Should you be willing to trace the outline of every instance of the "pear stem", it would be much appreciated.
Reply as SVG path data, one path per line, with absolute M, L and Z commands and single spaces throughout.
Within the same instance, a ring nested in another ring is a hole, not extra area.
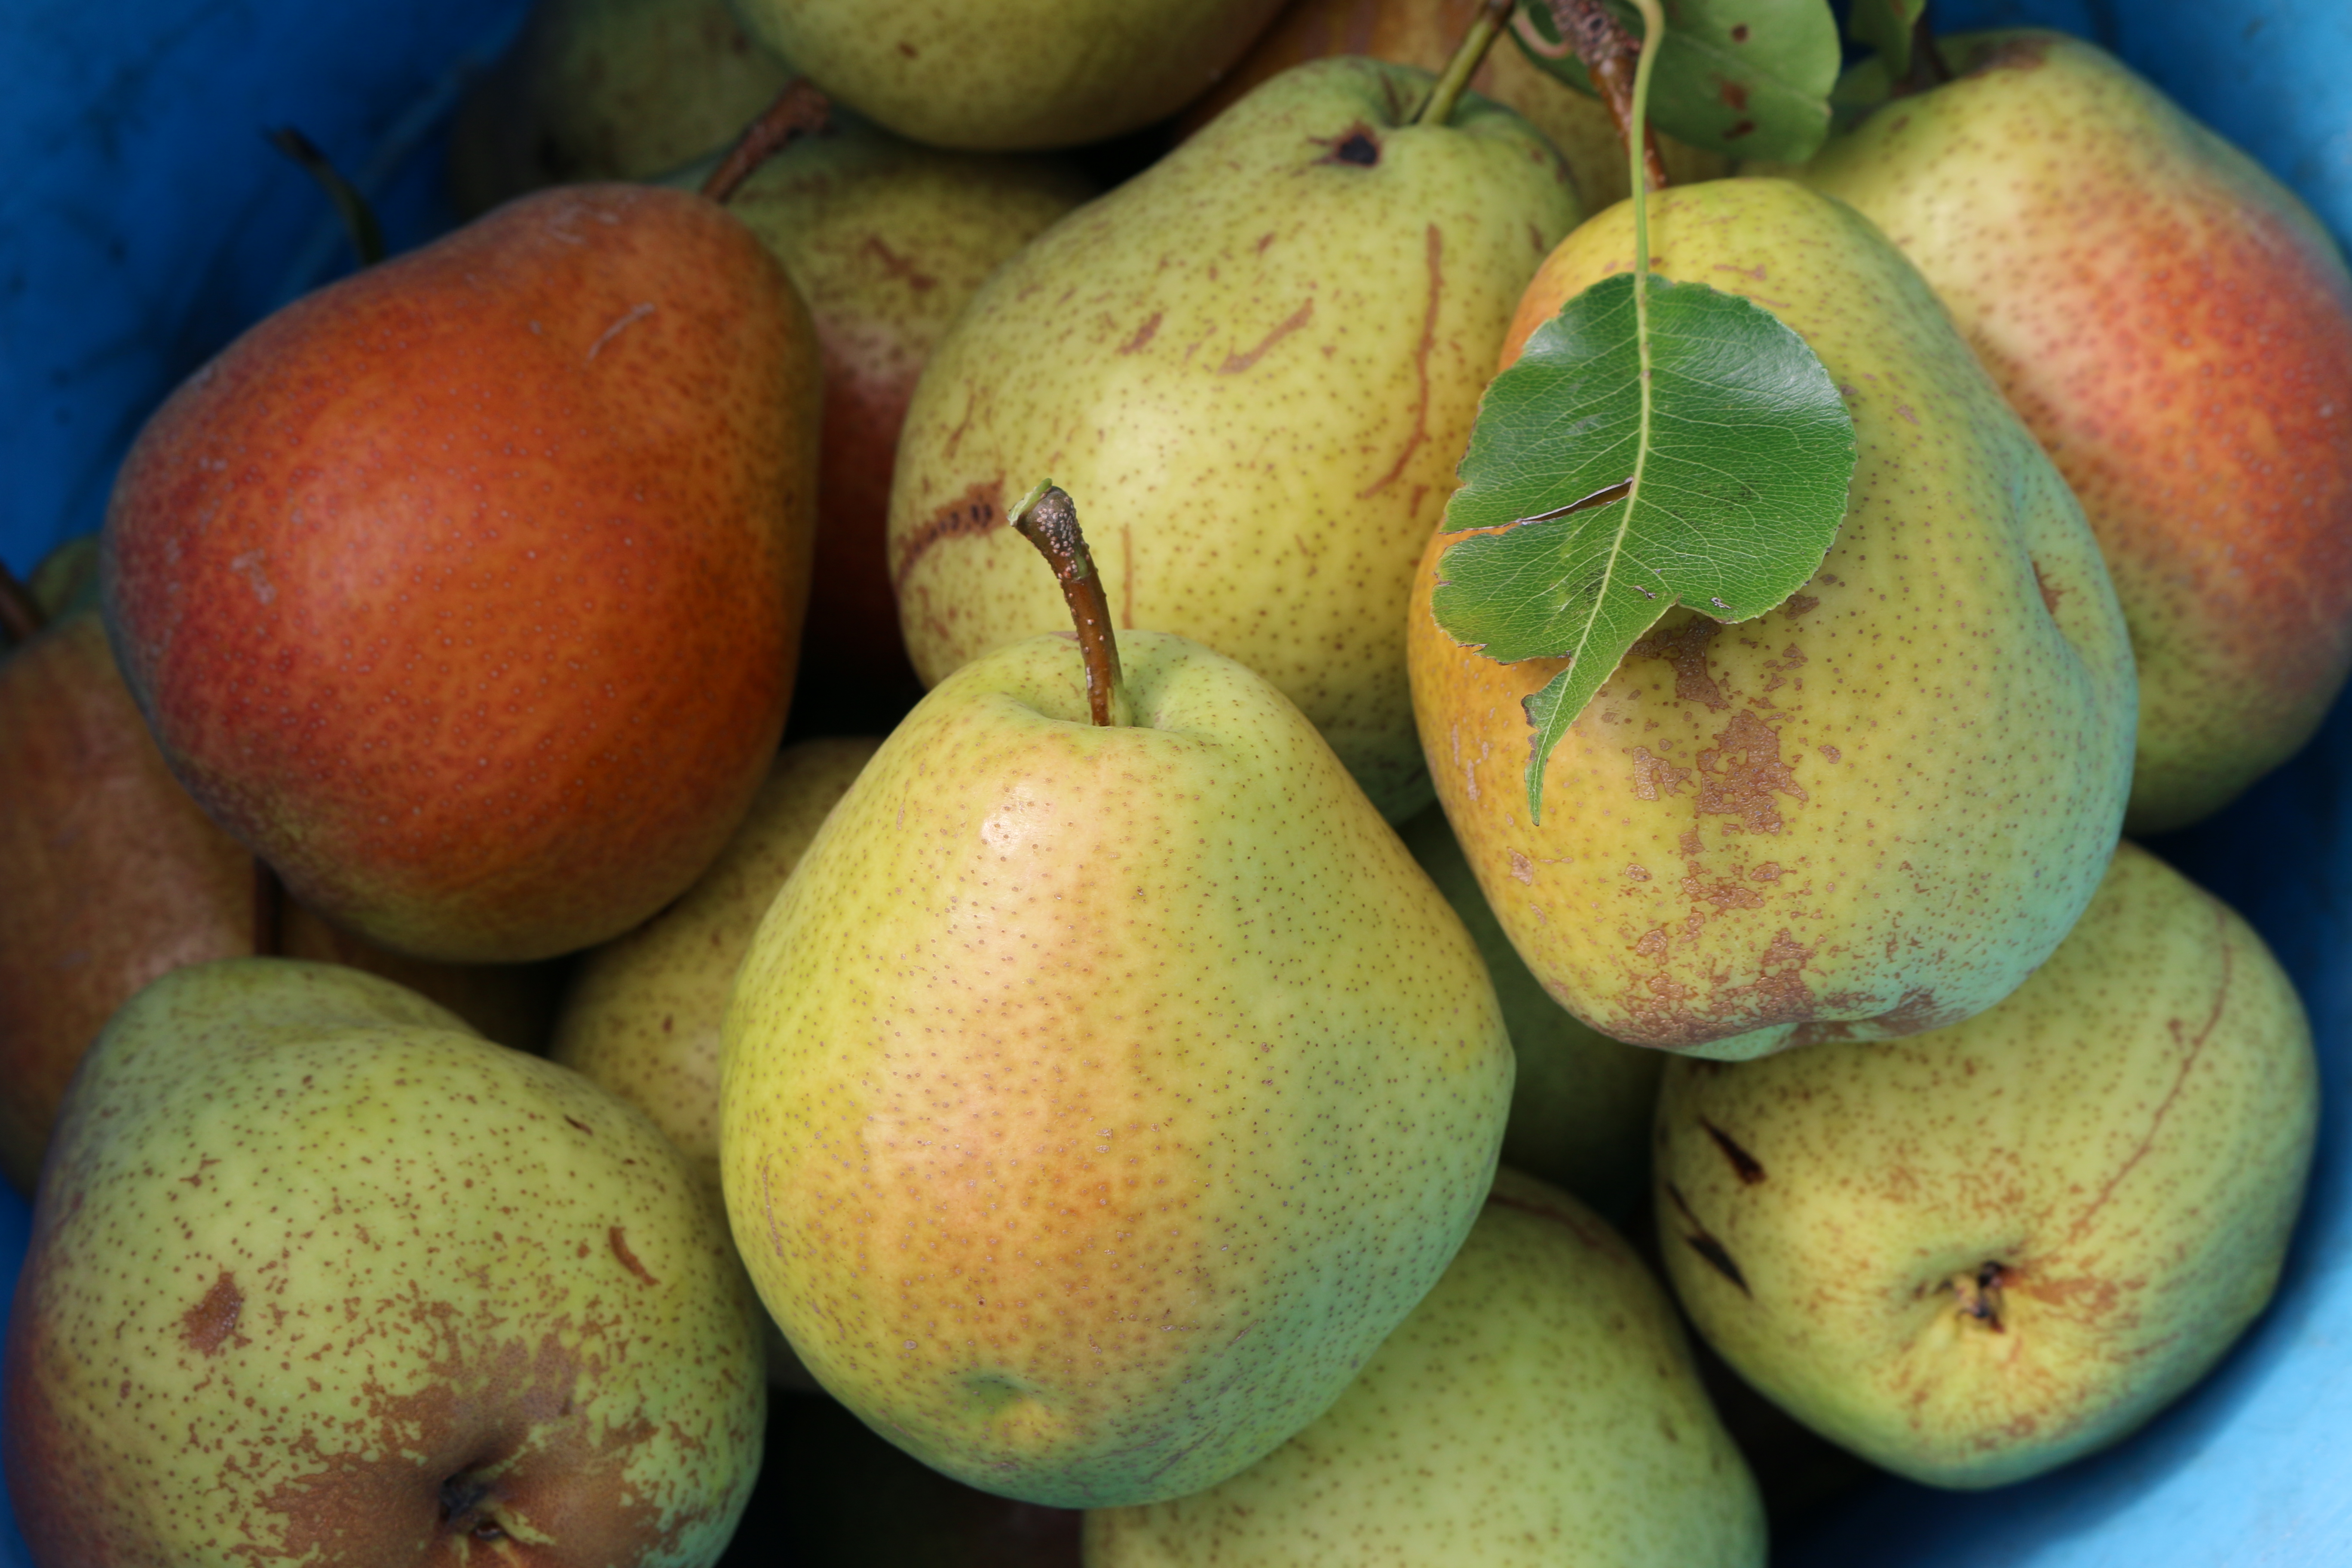
M 803 77 L 791 80 L 763 112 L 748 125 L 706 180 L 699 194 L 723 205 L 764 162 L 803 136 L 824 131 L 830 121 L 831 100 Z
M 1092 723 L 1099 727 L 1121 726 L 1132 722 L 1105 592 L 1081 532 L 1072 499 L 1046 479 L 1016 505 L 1008 516 L 1012 526 L 1038 549 L 1054 569 L 1071 614 L 1084 660 Z
M 1443 125 L 1449 121 L 1459 98 L 1501 34 L 1517 0 L 1485 0 L 1428 97 L 1408 123 Z
M 1892 85 L 1889 98 L 1907 96 L 1928 90 L 1955 79 L 1954 74 L 1937 46 L 1931 26 L 1930 5 L 1925 4 L 1912 24 L 1909 61 L 1902 79 Z
M 307 172 L 325 192 L 336 208 L 362 268 L 369 267 L 383 259 L 388 252 L 381 226 L 369 203 L 305 134 L 290 125 L 267 132 L 269 142 Z
M 1601 0 L 1549 0 L 1558 32 L 1572 47 L 1588 71 L 1629 154 L 1638 142 L 1643 180 L 1634 182 L 1634 188 L 1664 189 L 1668 181 L 1654 132 L 1635 110 L 1635 78 L 1641 45 L 1632 38 Z
M 10 645 L 20 645 L 28 641 L 44 627 L 47 620 L 41 605 L 26 586 L 9 571 L 5 563 L 0 563 L 0 632 L 5 632 Z
M 252 942 L 254 956 L 276 957 L 280 955 L 282 939 L 283 886 L 274 868 L 257 856 L 253 861 Z

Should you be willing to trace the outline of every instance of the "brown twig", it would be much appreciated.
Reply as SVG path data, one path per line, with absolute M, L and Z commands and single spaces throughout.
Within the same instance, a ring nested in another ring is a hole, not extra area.
M 723 205 L 764 162 L 802 136 L 820 132 L 827 126 L 831 111 L 830 99 L 802 77 L 789 83 L 765 110 L 747 127 L 704 183 L 700 194 Z
M 289 125 L 265 133 L 271 144 L 298 164 L 321 186 L 336 208 L 362 268 L 383 259 L 387 250 L 379 222 L 366 199 L 342 176 L 322 152 L 299 130 Z
M 1634 88 L 1641 47 L 1600 0 L 1548 0 L 1557 30 L 1582 61 L 1617 130 L 1622 145 L 1629 144 L 1633 136 Z M 1643 160 L 1647 187 L 1654 192 L 1666 187 L 1667 178 L 1654 130 L 1645 124 L 1641 127 Z
M 39 603 L 26 585 L 11 573 L 4 563 L 0 563 L 0 632 L 5 632 L 10 645 L 20 645 L 28 641 L 44 627 L 47 619 Z
M 1127 723 L 1123 679 L 1105 592 L 1082 535 L 1071 497 L 1047 480 L 1012 510 L 1012 525 L 1033 543 L 1052 565 L 1070 611 L 1084 659 L 1092 723 L 1102 728 Z
M 1912 25 L 1909 61 L 1903 77 L 1891 87 L 1889 98 L 1904 97 L 1926 91 L 1954 79 L 1954 74 L 1937 44 L 1931 26 L 1930 5 L 1924 5 Z
M 1517 0 L 1484 0 L 1429 96 L 1412 118 L 1412 124 L 1444 125 L 1449 119 L 1461 95 L 1506 27 Z

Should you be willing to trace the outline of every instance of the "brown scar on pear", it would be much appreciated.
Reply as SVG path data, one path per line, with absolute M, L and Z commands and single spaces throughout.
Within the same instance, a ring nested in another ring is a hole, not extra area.
M 893 571 L 893 590 L 903 592 L 904 584 L 923 555 L 943 540 L 980 536 L 1007 523 L 1003 500 L 1003 481 L 1001 475 L 995 479 L 972 483 L 962 493 L 936 510 L 912 531 Z
M 1676 1185 L 1669 1182 L 1663 1184 L 1664 1191 L 1689 1228 L 1682 1233 L 1682 1238 L 1699 1257 L 1752 1300 L 1754 1293 L 1727 1247 L 1698 1221 Z

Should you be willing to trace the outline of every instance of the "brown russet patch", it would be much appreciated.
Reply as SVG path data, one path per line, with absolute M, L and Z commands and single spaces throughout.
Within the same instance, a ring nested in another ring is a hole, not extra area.
M 1712 746 L 1698 753 L 1699 788 L 1696 808 L 1702 815 L 1734 816 L 1750 832 L 1779 833 L 1783 820 L 1772 797 L 1777 794 L 1802 803 L 1811 798 L 1795 779 L 1792 767 L 1780 757 L 1780 731 L 1748 710 L 1736 711 Z
M 1701 703 L 1711 710 L 1721 710 L 1729 705 L 1707 668 L 1706 647 L 1722 630 L 1720 624 L 1698 617 L 1671 628 L 1654 628 L 1635 642 L 1628 652 L 1628 658 L 1655 658 L 1667 662 L 1675 672 L 1675 696 L 1679 701 Z
M 245 1300 L 228 1270 L 223 1270 L 205 1296 L 183 1315 L 182 1339 L 192 1348 L 209 1357 L 215 1354 L 233 1339 L 238 1349 L 249 1343 L 249 1339 L 236 1332 Z

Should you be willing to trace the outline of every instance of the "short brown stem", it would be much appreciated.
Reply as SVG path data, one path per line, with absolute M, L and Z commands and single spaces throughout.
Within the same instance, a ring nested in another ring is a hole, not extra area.
M 1624 146 L 1630 143 L 1634 132 L 1634 89 L 1641 47 L 1600 0 L 1549 0 L 1558 32 L 1575 50 L 1592 80 Z M 1647 187 L 1654 192 L 1666 187 L 1667 178 L 1654 131 L 1644 123 L 1640 129 L 1643 160 Z
M 305 170 L 322 187 L 336 208 L 362 267 L 371 266 L 383 258 L 388 251 L 377 218 L 364 197 L 337 171 L 324 153 L 299 131 L 288 125 L 267 133 L 271 144 Z
M 1034 545 L 1053 567 L 1072 616 L 1085 664 L 1092 723 L 1107 728 L 1129 722 L 1123 680 L 1105 591 L 1084 540 L 1070 496 L 1047 481 L 1013 510 L 1011 524 Z
M 284 897 L 283 885 L 273 868 L 257 857 L 253 860 L 253 952 L 256 957 L 278 957 L 281 953 Z
M 0 628 L 11 645 L 20 645 L 31 639 L 46 625 L 47 617 L 39 603 L 26 585 L 10 572 L 4 563 L 0 563 Z
M 1954 74 L 1938 47 L 1931 26 L 1930 6 L 1924 5 L 1913 24 L 1908 67 L 1902 79 L 1891 87 L 1890 97 L 1904 97 L 1926 91 L 1954 79 Z
M 831 115 L 831 100 L 804 78 L 796 78 L 743 132 L 703 184 L 700 195 L 723 205 L 763 163 L 801 137 L 824 130 Z
M 1446 124 L 1462 93 L 1505 28 L 1517 0 L 1484 0 L 1430 95 L 1412 118 L 1412 124 Z

